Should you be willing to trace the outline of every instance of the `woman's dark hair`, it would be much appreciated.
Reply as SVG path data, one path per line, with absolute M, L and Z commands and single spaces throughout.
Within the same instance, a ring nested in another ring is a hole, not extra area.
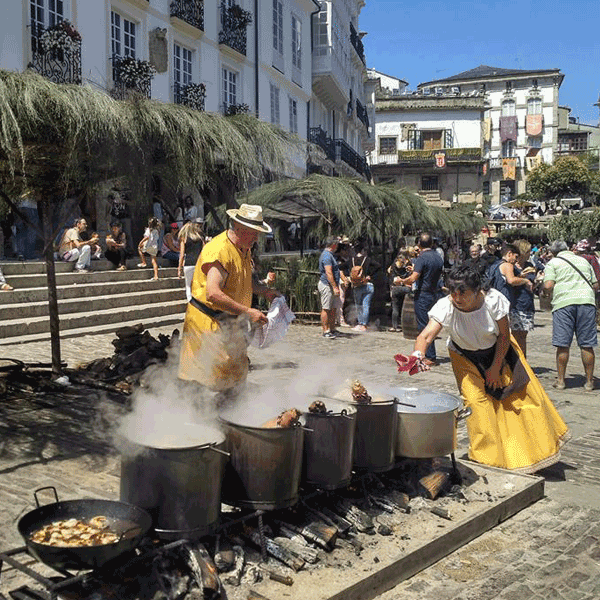
M 113 221 L 110 223 L 110 227 L 111 229 L 114 227 L 118 227 L 122 229 L 122 223 L 119 221 Z
M 451 291 L 458 291 L 463 292 L 467 290 L 478 291 L 485 288 L 482 281 L 482 277 L 478 268 L 472 265 L 466 264 L 462 264 L 453 267 L 448 274 L 446 278 L 446 287 Z

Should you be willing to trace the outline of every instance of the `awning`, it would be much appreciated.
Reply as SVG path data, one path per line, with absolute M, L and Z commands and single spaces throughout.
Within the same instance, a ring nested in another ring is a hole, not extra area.
M 290 222 L 295 221 L 301 218 L 314 218 L 323 216 L 323 213 L 319 212 L 315 206 L 315 200 L 306 200 L 299 198 L 281 200 L 275 205 L 268 207 L 264 207 L 263 212 L 266 218 L 271 218 Z

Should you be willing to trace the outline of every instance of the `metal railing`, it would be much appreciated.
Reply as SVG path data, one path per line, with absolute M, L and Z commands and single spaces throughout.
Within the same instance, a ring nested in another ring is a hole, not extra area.
M 333 141 L 320 126 L 309 128 L 309 141 L 323 149 L 328 159 L 335 162 L 336 155 L 335 148 Z
M 351 43 L 362 62 L 366 65 L 366 60 L 364 52 L 364 46 L 361 39 L 357 32 L 352 23 L 350 23 L 350 39 Z
M 110 92 L 111 97 L 120 100 L 124 100 L 137 95 L 147 98 L 151 98 L 151 78 L 143 77 L 138 77 L 132 80 L 130 76 L 124 79 L 121 69 L 121 61 L 127 60 L 127 57 L 121 57 L 115 54 L 112 58 L 113 64 L 113 78 L 114 86 Z M 145 61 L 137 61 L 142 63 Z
M 173 0 L 170 4 L 170 16 L 178 18 L 195 27 L 200 30 L 204 31 L 204 4 L 203 0 Z
M 250 14 L 237 5 L 229 6 L 224 2 L 220 4 L 221 18 L 221 29 L 219 33 L 219 44 L 224 44 L 246 56 L 247 42 L 247 27 L 252 20 Z
M 46 49 L 40 38 L 46 30 L 41 26 L 31 23 L 31 32 L 32 58 L 28 66 L 43 76 L 55 83 L 82 84 L 81 51 L 81 40 L 73 41 L 71 47 L 67 49 Z
M 203 111 L 205 110 L 205 93 L 190 93 L 194 88 L 198 88 L 200 84 L 193 84 L 183 85 L 177 82 L 173 84 L 174 103 L 183 105 L 196 110 Z
M 334 140 L 336 152 L 336 160 L 341 160 L 361 174 L 365 175 L 369 168 L 366 159 L 358 154 L 348 143 L 341 139 L 336 139 Z
M 369 120 L 368 113 L 366 107 L 356 98 L 356 113 L 357 117 L 365 126 L 368 130 L 370 125 Z

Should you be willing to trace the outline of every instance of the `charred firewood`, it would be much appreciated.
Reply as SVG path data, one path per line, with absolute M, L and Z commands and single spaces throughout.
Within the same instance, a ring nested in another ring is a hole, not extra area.
M 234 567 L 235 557 L 235 553 L 228 539 L 221 536 L 217 534 L 216 539 L 214 562 L 219 572 L 229 571 Z
M 245 562 L 245 557 L 243 549 L 240 545 L 234 545 L 233 550 L 235 557 L 233 570 L 229 576 L 225 579 L 225 582 L 236 587 L 239 586 L 243 571 Z
M 187 544 L 184 546 L 186 553 L 186 559 L 203 592 L 204 596 L 207 600 L 216 600 L 221 598 L 222 592 L 221 582 L 218 575 L 216 567 L 205 547 L 201 544 Z
M 287 537 L 278 536 L 274 538 L 274 541 L 285 549 L 307 562 L 314 565 L 319 559 L 319 551 L 304 544 L 298 542 Z
M 312 413 L 321 414 L 325 414 L 327 411 L 326 406 L 323 401 L 319 400 L 315 400 L 308 408 L 308 411 Z
M 353 401 L 360 404 L 368 404 L 373 400 L 359 380 L 354 380 L 351 386 L 351 390 Z
M 271 580 L 276 581 L 283 584 L 288 586 L 292 586 L 294 582 L 292 577 L 277 572 L 264 566 L 260 566 L 260 568 L 264 573 L 268 575 Z
M 302 559 L 296 556 L 266 536 L 264 539 L 266 552 L 271 556 L 277 559 L 297 572 L 304 567 L 305 561 Z M 250 542 L 257 547 L 261 549 L 261 539 L 258 531 L 251 531 L 247 536 Z
M 351 535 L 345 535 L 347 536 L 338 538 L 337 543 L 341 546 L 353 551 L 357 557 L 359 556 L 363 549 L 363 546 L 358 539 Z
M 449 513 L 448 510 L 438 507 L 433 507 L 429 509 L 431 513 L 437 516 L 447 520 L 452 520 L 452 518 Z
M 284 522 L 275 520 L 276 523 L 289 529 L 294 532 L 299 534 L 309 541 L 316 544 L 329 552 L 335 544 L 338 533 L 337 528 L 327 524 L 314 521 L 301 527 Z
M 349 521 L 358 531 L 371 534 L 373 533 L 374 525 L 373 519 L 366 513 L 348 501 L 342 500 L 335 505 L 341 512 L 343 517 Z
M 406 513 L 410 513 L 410 498 L 406 493 L 395 490 L 390 490 L 389 494 L 393 502 L 398 508 Z
M 434 471 L 434 472 L 420 479 L 419 483 L 425 496 L 433 500 L 437 498 L 439 494 L 443 492 L 449 484 L 450 478 L 449 473 L 442 471 Z
M 346 519 L 332 511 L 327 506 L 322 506 L 319 511 L 316 511 L 318 515 L 324 517 L 323 520 L 327 521 L 327 517 L 333 525 L 337 527 L 340 534 L 344 534 L 353 527 L 352 523 Z M 308 509 L 311 510 L 316 510 L 314 509 Z

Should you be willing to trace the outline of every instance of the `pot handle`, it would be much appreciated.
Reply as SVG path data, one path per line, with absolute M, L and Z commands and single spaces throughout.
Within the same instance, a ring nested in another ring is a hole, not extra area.
M 468 417 L 472 414 L 472 408 L 470 407 L 466 407 L 461 409 L 460 409 L 457 414 L 457 421 L 459 421 Z
M 211 445 L 212 446 L 208 446 L 208 449 L 213 450 L 213 451 L 226 456 L 229 457 L 230 457 L 230 453 L 215 447 Z
M 57 502 L 58 504 L 59 500 L 56 488 L 53 486 L 45 486 L 40 488 L 39 488 L 33 492 L 34 497 L 38 508 L 41 506 L 37 494 L 42 491 L 47 490 L 52 490 L 54 494 L 56 504 Z

